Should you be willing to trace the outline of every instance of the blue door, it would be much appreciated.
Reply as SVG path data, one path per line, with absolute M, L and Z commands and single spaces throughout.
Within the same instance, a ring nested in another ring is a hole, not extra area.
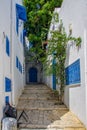
M 56 72 L 52 75 L 52 85 L 53 85 L 53 90 L 56 90 Z M 53 69 L 55 69 L 54 67 L 55 67 L 55 63 L 56 63 L 55 59 L 53 59 L 52 64 L 53 65 Z M 53 70 L 54 71 L 54 70 Z M 56 71 L 56 70 L 55 70 Z
M 53 73 L 52 78 L 53 90 L 56 90 L 56 74 L 55 76 Z
M 37 69 L 32 67 L 31 69 L 30 67 L 29 74 L 29 82 L 36 83 L 37 81 Z

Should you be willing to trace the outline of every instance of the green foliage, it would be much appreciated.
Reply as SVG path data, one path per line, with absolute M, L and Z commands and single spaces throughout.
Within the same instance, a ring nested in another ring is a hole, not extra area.
M 53 13 L 55 7 L 60 7 L 63 0 L 56 0 L 58 1 L 52 0 L 30 0 L 32 1 L 28 0 L 24 0 L 24 5 L 26 6 L 27 14 L 27 19 L 28 19 L 25 25 L 25 27 L 27 30 L 27 35 L 29 39 L 29 41 L 33 43 L 33 44 L 37 43 L 41 44 L 42 42 L 42 40 L 46 40 L 47 38 L 48 31 L 52 17 L 52 13 Z
M 62 20 L 56 19 L 56 21 L 55 20 L 54 18 L 54 24 L 55 22 L 60 21 L 59 23 L 59 27 L 57 29 L 50 32 L 51 34 L 51 38 L 50 36 L 47 52 L 48 57 L 47 60 L 47 66 L 49 66 L 49 70 L 48 68 L 47 70 L 49 74 L 49 71 L 53 73 L 52 74 L 56 75 L 57 81 L 60 83 L 58 83 L 60 86 L 60 94 L 62 100 L 62 96 L 64 92 L 65 80 L 65 66 L 66 54 L 66 50 L 67 44 L 69 41 L 73 41 L 76 45 L 76 46 L 80 46 L 81 42 L 81 38 L 80 37 L 76 38 L 69 35 L 68 37 L 63 26 Z M 55 60 L 55 64 L 51 65 L 53 64 L 51 64 L 53 60 Z M 57 14 L 55 15 L 57 16 Z M 57 18 L 59 17 L 55 17 Z M 52 58 L 49 58 L 50 57 Z
M 24 0 L 24 4 L 26 8 L 27 12 L 27 22 L 25 23 L 25 27 L 27 31 L 27 36 L 29 40 L 33 45 L 33 46 L 29 51 L 25 49 L 26 53 L 25 60 L 26 58 L 26 62 L 31 61 L 29 60 L 34 60 L 38 61 L 37 60 L 41 62 L 45 62 L 46 60 L 46 55 L 45 51 L 42 47 L 42 42 L 45 41 L 46 41 L 51 21 L 53 12 L 55 7 L 60 7 L 63 0 L 56 0 L 58 1 L 50 0 Z M 34 54 L 35 52 L 35 56 Z

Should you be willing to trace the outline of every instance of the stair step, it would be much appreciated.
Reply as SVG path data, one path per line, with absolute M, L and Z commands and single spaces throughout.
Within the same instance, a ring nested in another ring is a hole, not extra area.
M 68 108 L 61 108 L 63 107 L 59 108 L 40 108 L 36 107 L 36 108 L 31 107 L 33 108 L 27 107 L 23 108 L 25 107 L 18 107 L 17 110 L 33 110 L 46 111 L 59 110 L 64 111 L 62 110 L 66 111 L 70 111 L 69 110 Z
M 52 109 L 57 108 L 65 108 L 67 107 L 63 104 L 60 105 L 60 102 L 56 101 L 54 101 L 50 100 L 52 101 L 48 100 L 43 101 L 45 100 L 20 100 L 18 104 L 17 108 L 23 108 L 24 110 L 25 106 L 27 108 L 35 108 L 33 109 L 42 108 L 54 108 Z
M 50 89 L 46 87 L 41 87 L 43 88 L 39 87 L 26 87 L 23 89 L 28 90 L 52 90 L 50 87 Z
M 21 124 L 19 128 L 20 130 L 87 130 L 83 127 L 77 127 L 79 126 L 75 127 L 67 127 L 58 125 L 54 126 L 50 125 L 49 126 L 45 125 L 37 125 L 33 124 L 35 125 L 31 124 Z M 26 128 L 27 129 L 25 129 L 25 128 Z
M 48 130 L 46 129 L 25 129 L 27 128 L 23 129 L 21 128 L 18 130 Z M 52 130 L 53 130 L 53 129 L 52 128 Z
M 55 95 L 51 89 L 44 85 L 40 85 L 42 84 L 38 85 L 32 85 L 26 86 L 22 94 L 19 99 L 19 102 L 17 108 L 18 116 L 19 118 L 24 109 L 25 113 L 25 115 L 22 115 L 19 121 L 23 124 L 21 124 L 19 126 L 19 130 L 87 130 L 84 127 L 84 126 L 74 114 L 70 112 L 68 108 L 63 104 L 60 104 L 60 103 L 57 96 Z
M 43 97 L 45 98 L 37 97 L 33 97 L 23 96 L 23 95 L 18 99 L 21 100 L 54 100 L 54 101 L 59 99 L 57 98 L 55 98 L 55 99 L 51 97 Z
M 31 90 L 33 91 L 29 90 L 25 90 L 24 89 L 23 94 L 39 94 L 37 93 L 45 94 L 43 93 L 48 94 L 54 93 L 50 90 Z M 40 92 L 39 93 L 39 91 L 40 91 Z
M 65 129 L 57 128 L 52 128 L 40 129 L 41 128 L 37 129 L 34 129 L 30 128 L 32 129 L 27 128 L 23 129 L 21 128 L 17 130 L 87 130 L 84 128 L 63 128 Z

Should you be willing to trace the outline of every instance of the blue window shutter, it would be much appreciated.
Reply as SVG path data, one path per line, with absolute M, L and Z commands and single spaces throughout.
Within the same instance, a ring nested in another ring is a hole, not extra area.
M 19 62 L 19 72 L 20 70 L 20 60 Z
M 16 12 L 16 31 L 18 35 L 19 29 L 19 16 L 18 18 L 17 9 Z
M 5 103 L 9 103 L 9 96 L 6 96 L 5 99 Z
M 66 68 L 65 70 L 66 78 L 66 85 L 75 84 L 80 83 L 81 82 L 80 75 L 80 59 L 77 60 Z
M 8 37 L 6 35 L 6 52 L 9 57 L 10 55 L 10 45 Z
M 5 92 L 10 92 L 11 90 L 11 80 L 9 78 L 5 77 Z
M 23 74 L 24 72 L 24 63 L 23 65 Z
M 19 72 L 21 69 L 21 65 L 19 60 Z
M 23 44 L 25 44 L 25 37 L 27 34 L 27 32 L 25 28 L 23 31 Z
M 23 20 L 24 21 L 28 20 L 27 19 L 26 10 L 24 6 L 17 4 L 16 3 L 16 8 L 19 19 Z
M 22 64 L 21 66 L 21 74 L 22 72 Z
M 20 62 L 19 63 L 19 70 L 21 74 L 22 72 L 22 66 Z
M 19 61 L 17 55 L 16 58 L 16 66 L 18 69 Z

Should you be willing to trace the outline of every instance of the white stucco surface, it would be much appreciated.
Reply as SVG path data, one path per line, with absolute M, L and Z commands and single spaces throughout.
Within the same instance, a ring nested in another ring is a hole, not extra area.
M 22 69 L 23 71 L 24 57 L 23 43 L 21 43 L 20 38 L 20 33 L 23 32 L 23 22 L 24 21 L 20 20 L 19 34 L 17 36 L 16 27 L 16 3 L 22 5 L 22 0 L 10 0 L 8 1 L 4 0 L 0 0 L 0 64 L 1 62 L 0 67 L 0 120 L 2 119 L 3 115 L 3 110 L 5 106 L 5 97 L 8 96 L 9 96 L 9 100 L 11 105 L 17 105 L 18 99 L 23 89 L 25 82 L 25 76 L 23 72 L 21 74 L 19 71 L 16 66 L 16 56 L 18 57 L 20 62 L 22 66 Z M 11 87 L 12 91 L 10 92 L 5 92 L 5 77 L 11 79 Z M 7 36 L 10 42 L 10 55 L 9 57 L 6 53 L 6 36 Z
M 70 65 L 76 61 L 78 59 L 80 59 L 80 68 L 81 82 L 79 84 L 67 85 L 65 88 L 64 101 L 67 106 L 84 124 L 87 128 L 87 10 L 87 1 L 85 0 L 64 0 L 64 1 L 61 8 L 59 12 L 59 16 L 61 20 L 62 19 L 67 35 L 69 34 L 69 27 L 71 24 L 72 32 L 72 36 L 77 37 L 79 37 L 80 36 L 82 40 L 81 46 L 80 47 L 76 47 L 75 43 L 69 42 L 67 46 L 67 56 L 65 65 L 66 67 Z M 52 85 L 52 81 L 50 77 L 49 77 L 45 80 L 47 84 L 51 83 L 51 87 Z M 50 28 L 51 30 L 52 28 L 52 24 Z M 48 36 L 49 39 L 50 35 L 50 33 Z
M 87 77 L 86 72 L 87 68 L 86 63 L 87 57 L 85 52 L 87 52 L 87 48 L 85 44 L 87 44 L 87 38 L 86 40 L 87 34 L 84 38 L 84 36 L 87 31 L 87 15 L 86 11 L 87 5 L 87 1 L 85 0 L 76 0 L 78 1 L 73 0 L 69 1 L 70 0 L 64 0 L 62 7 L 60 11 L 60 17 L 63 21 L 64 26 L 68 35 L 69 31 L 69 26 L 71 23 L 72 27 L 72 35 L 75 37 L 79 37 L 79 35 L 82 39 L 81 47 L 79 48 L 74 45 L 70 43 L 68 44 L 67 51 L 66 66 L 70 65 L 71 64 L 78 59 L 80 59 L 80 66 L 81 80 L 81 84 L 76 85 L 76 84 L 72 86 L 66 86 L 65 91 L 65 104 L 69 107 L 71 111 L 75 113 L 83 123 L 87 126 L 87 109 L 86 102 L 87 94 L 86 89 L 87 85 L 86 80 L 87 82 Z

